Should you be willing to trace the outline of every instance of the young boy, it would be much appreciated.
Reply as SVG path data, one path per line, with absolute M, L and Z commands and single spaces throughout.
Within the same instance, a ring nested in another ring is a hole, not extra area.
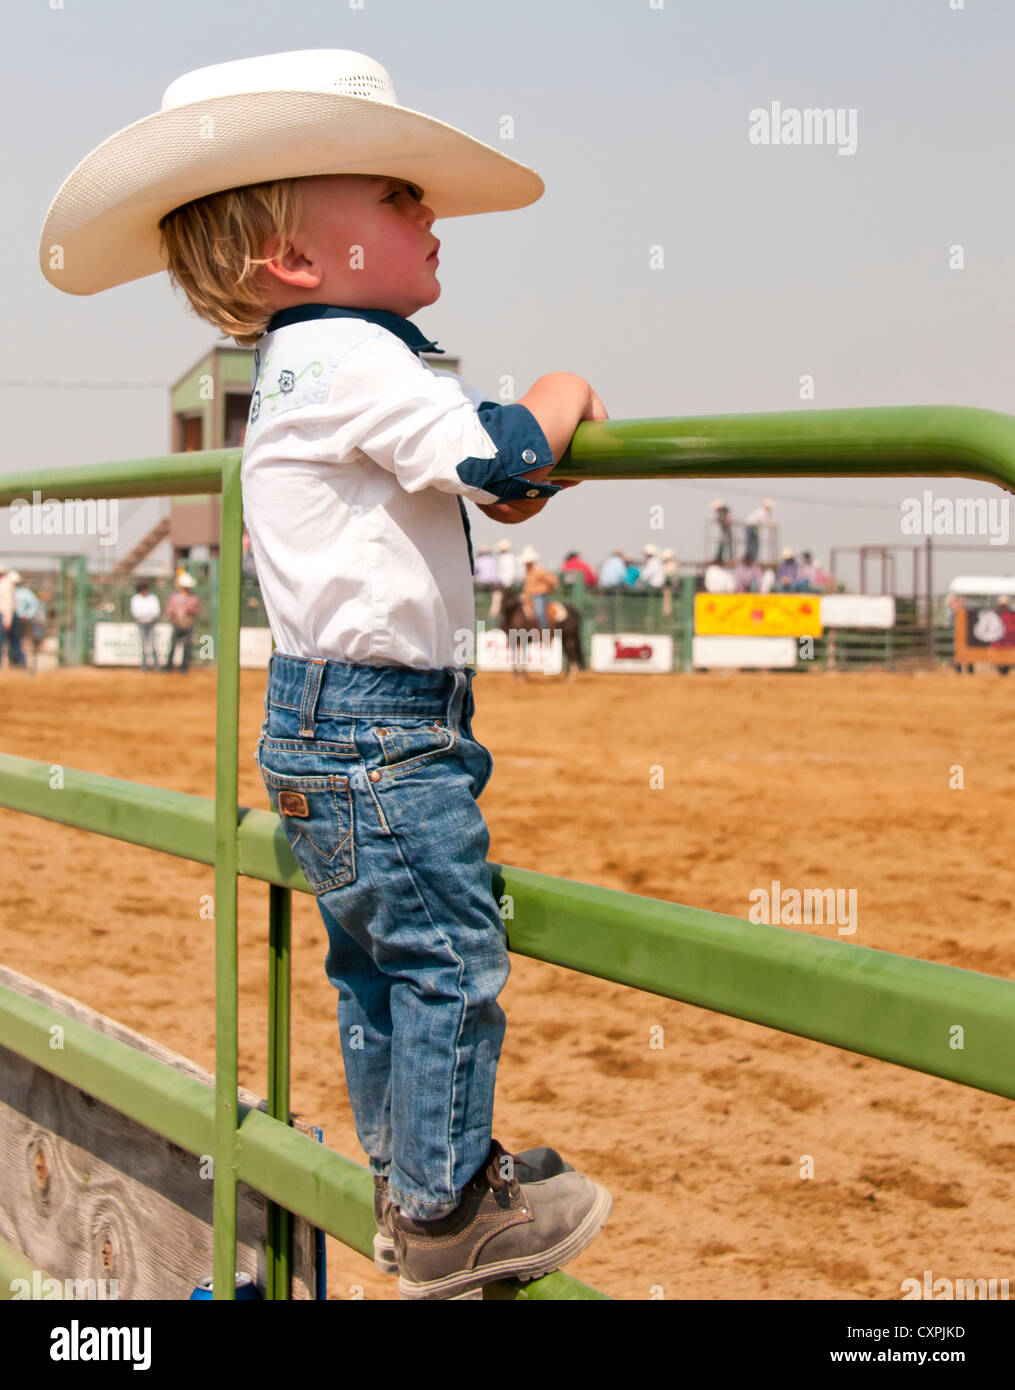
M 606 419 L 604 406 L 584 379 L 564 372 L 542 377 L 516 404 L 496 405 L 420 361 L 420 349 L 435 349 L 408 317 L 439 298 L 434 218 L 525 206 L 544 191 L 535 173 L 441 122 L 398 106 L 386 70 L 362 55 L 338 49 L 244 59 L 186 74 L 169 86 L 160 112 L 109 139 L 76 169 L 50 208 L 41 249 L 44 274 L 70 293 L 89 293 L 167 267 L 198 314 L 255 352 L 253 394 L 242 458 L 244 514 L 274 642 L 257 757 L 267 791 L 316 899 L 329 937 L 326 972 L 337 989 L 342 1053 L 357 1132 L 375 1178 L 378 1264 L 398 1273 L 403 1298 L 475 1298 L 495 1278 L 534 1278 L 569 1261 L 591 1242 L 610 1213 L 611 1196 L 546 1148 L 511 1156 L 492 1136 L 493 1089 L 506 1021 L 496 1000 L 509 974 L 506 933 L 493 891 L 488 831 L 476 801 L 492 774 L 493 757 L 472 735 L 474 610 L 466 497 L 494 519 L 514 523 L 532 514 L 563 486 L 543 482 L 583 419 Z

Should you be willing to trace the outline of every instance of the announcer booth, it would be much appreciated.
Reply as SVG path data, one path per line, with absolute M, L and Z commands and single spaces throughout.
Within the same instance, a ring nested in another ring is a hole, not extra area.
M 982 663 L 999 667 L 1005 672 L 1015 664 L 1015 576 L 959 576 L 949 585 L 949 602 L 954 611 L 954 661 L 958 667 Z

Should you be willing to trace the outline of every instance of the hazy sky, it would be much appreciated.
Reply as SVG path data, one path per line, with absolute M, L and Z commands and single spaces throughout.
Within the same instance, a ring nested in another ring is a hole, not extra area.
M 304 0 L 296 6 L 251 6 L 248 0 L 22 0 L 6 13 L 2 65 L 5 132 L 0 178 L 10 241 L 0 382 L 5 421 L 0 472 L 156 455 L 169 449 L 167 387 L 217 339 L 159 275 L 90 297 L 63 295 L 38 270 L 38 237 L 48 204 L 71 169 L 111 133 L 157 110 L 166 85 L 186 70 L 235 58 L 310 47 L 356 48 L 387 67 L 400 103 L 453 124 L 538 170 L 548 187 L 542 200 L 522 211 L 440 220 L 442 298 L 415 317 L 422 330 L 462 360 L 463 378 L 494 398 L 502 376 L 513 376 L 519 396 L 539 374 L 564 369 L 588 377 L 615 419 L 896 404 L 965 404 L 1014 412 L 1012 319 L 1015 6 L 1002 0 L 842 0 L 439 0 Z M 831 545 L 901 542 L 900 500 L 919 494 L 1002 498 L 998 488 L 950 480 L 791 479 L 761 484 L 743 480 L 589 482 L 563 493 L 523 527 L 501 528 L 470 506 L 474 540 L 532 543 L 552 565 L 576 547 L 597 565 L 614 546 L 670 545 L 684 559 L 700 558 L 708 500 L 722 494 L 740 515 L 767 494 L 777 499 L 782 542 L 827 558 Z M 841 155 L 835 145 L 752 144 L 750 111 L 786 107 L 855 111 L 855 153 Z M 970 555 L 936 558 L 938 585 L 956 572 L 1015 572 L 1015 554 L 978 537 Z M 648 530 L 649 507 L 664 505 L 665 530 Z M 799 399 L 802 375 L 814 376 L 814 401 Z M 965 269 L 949 269 L 951 246 L 964 248 Z M 514 118 L 514 140 L 499 139 L 503 116 Z M 650 247 L 663 247 L 664 268 L 651 268 Z M 138 506 L 122 504 L 121 531 Z

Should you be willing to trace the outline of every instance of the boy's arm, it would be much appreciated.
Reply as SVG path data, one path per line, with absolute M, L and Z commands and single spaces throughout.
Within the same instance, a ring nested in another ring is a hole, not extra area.
M 600 420 L 608 418 L 605 408 L 587 381 L 574 374 L 557 371 L 539 378 L 519 402 L 531 412 L 538 422 L 554 455 L 554 463 L 558 462 L 568 448 L 578 424 L 587 419 Z M 527 519 L 539 511 L 548 499 L 544 497 L 491 504 L 477 504 L 486 515 L 505 524 L 513 524 Z M 542 482 L 551 471 L 552 465 L 534 469 L 522 476 L 533 482 Z M 560 487 L 574 487 L 580 480 L 563 480 L 556 484 Z
M 409 494 L 429 488 L 457 494 L 479 505 L 549 497 L 561 490 L 555 483 L 531 481 L 526 475 L 537 470 L 547 473 L 555 462 L 553 451 L 535 415 L 522 403 L 473 402 L 451 375 L 432 373 L 396 337 L 379 329 L 377 336 L 366 339 L 340 361 L 321 412 L 321 441 L 314 457 L 340 465 L 357 450 L 394 475 Z

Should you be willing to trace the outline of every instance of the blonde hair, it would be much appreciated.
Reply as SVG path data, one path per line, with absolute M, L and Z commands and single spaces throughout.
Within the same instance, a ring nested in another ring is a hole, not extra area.
M 181 288 L 196 313 L 242 347 L 252 347 L 263 333 L 274 311 L 266 304 L 256 282 L 256 269 L 267 261 L 261 254 L 267 239 L 276 234 L 282 243 L 277 254 L 283 254 L 295 237 L 304 207 L 296 178 L 232 188 L 196 199 L 166 213 L 159 224 L 171 282 Z

